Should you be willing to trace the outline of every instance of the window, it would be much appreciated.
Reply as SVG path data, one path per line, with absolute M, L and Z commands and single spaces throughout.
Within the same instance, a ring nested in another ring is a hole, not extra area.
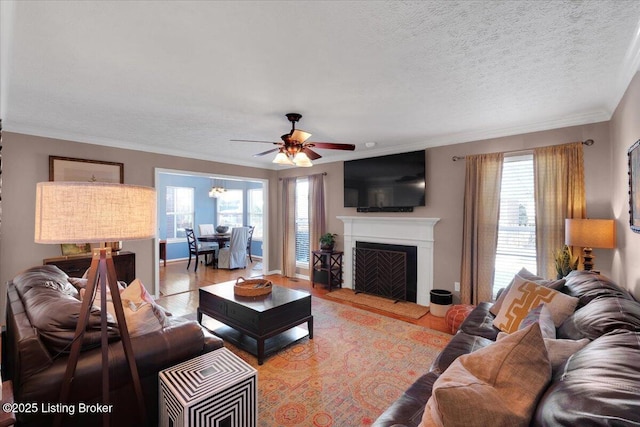
M 263 192 L 262 188 L 248 189 L 248 225 L 255 226 L 253 237 L 255 239 L 262 239 L 263 233 Z
M 296 182 L 295 199 L 295 213 L 296 261 L 297 263 L 308 264 L 310 255 L 309 234 L 309 217 L 308 212 L 309 202 L 308 197 L 309 183 L 307 178 L 298 178 Z
M 230 229 L 234 227 L 243 227 L 243 190 L 228 190 L 217 197 L 217 224 L 228 226 Z
M 166 195 L 166 238 L 169 239 L 186 237 L 185 228 L 193 228 L 194 220 L 194 188 L 186 187 L 179 187 L 167 186 Z
M 507 286 L 515 274 L 523 267 L 533 272 L 536 272 L 536 235 L 533 154 L 505 157 L 503 167 L 500 200 L 500 211 L 493 291 L 494 299 L 498 290 Z

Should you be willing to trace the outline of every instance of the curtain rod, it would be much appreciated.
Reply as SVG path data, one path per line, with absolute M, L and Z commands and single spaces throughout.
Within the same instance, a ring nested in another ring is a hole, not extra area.
M 304 177 L 308 177 L 312 176 L 319 175 L 327 176 L 327 172 L 324 172 L 317 174 L 298 176 L 294 178 Z M 279 178 L 279 181 L 282 181 L 283 179 L 284 178 Z
M 594 140 L 592 139 L 588 139 L 584 141 L 583 140 L 582 144 L 588 146 L 590 146 L 594 144 Z M 466 156 L 452 156 L 452 161 L 464 160 Z M 530 150 L 524 150 L 520 149 L 522 150 L 514 150 L 502 152 L 505 153 L 512 153 L 528 151 Z

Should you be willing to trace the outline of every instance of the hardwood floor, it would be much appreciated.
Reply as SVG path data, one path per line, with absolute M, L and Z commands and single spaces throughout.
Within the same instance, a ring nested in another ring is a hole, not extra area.
M 249 264 L 247 268 L 234 270 L 216 269 L 200 264 L 197 272 L 194 272 L 193 262 L 188 271 L 186 261 L 167 262 L 166 267 L 160 265 L 160 297 L 157 302 L 175 315 L 180 316 L 195 312 L 198 305 L 198 287 L 237 279 L 239 277 L 262 277 L 262 269 L 259 264 L 259 260 L 254 259 L 254 262 Z M 390 317 L 436 330 L 449 333 L 444 318 L 436 317 L 429 313 L 419 319 L 413 319 L 396 315 L 376 309 L 331 299 L 331 301 L 349 305 Z M 307 291 L 316 297 L 322 298 L 329 292 L 325 287 L 317 285 L 313 288 L 308 280 L 288 278 L 280 275 L 268 275 L 267 277 L 275 284 L 299 290 Z

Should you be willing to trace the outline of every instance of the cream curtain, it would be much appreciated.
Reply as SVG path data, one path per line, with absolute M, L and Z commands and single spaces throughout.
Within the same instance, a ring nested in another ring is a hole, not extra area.
M 324 176 L 322 174 L 308 176 L 309 184 L 309 229 L 310 249 L 311 251 L 319 249 L 319 239 L 321 235 L 325 233 L 326 227 L 325 196 L 324 198 Z M 309 253 L 310 264 L 313 257 Z M 311 271 L 311 264 L 309 268 Z
M 565 218 L 586 218 L 586 207 L 584 181 L 583 146 L 581 142 L 567 144 L 534 149 L 534 167 L 536 214 L 536 235 L 537 271 L 538 275 L 548 278 L 556 277 L 554 261 L 554 252 L 562 248 L 565 242 L 564 229 Z
M 282 274 L 287 277 L 295 277 L 296 269 L 295 238 L 295 200 L 296 178 L 283 178 L 283 205 L 284 209 L 283 240 L 283 269 Z
M 490 301 L 492 297 L 492 289 L 497 242 L 503 158 L 503 153 L 465 156 L 466 169 L 463 230 L 463 250 L 461 270 L 461 302 L 467 304 L 477 304 L 482 301 Z

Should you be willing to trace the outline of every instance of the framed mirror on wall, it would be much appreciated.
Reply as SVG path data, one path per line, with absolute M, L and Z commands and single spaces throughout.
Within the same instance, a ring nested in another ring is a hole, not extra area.
M 632 231 L 640 234 L 640 140 L 638 140 L 628 149 L 629 179 L 629 201 L 630 207 L 629 212 L 630 216 L 629 220 Z

